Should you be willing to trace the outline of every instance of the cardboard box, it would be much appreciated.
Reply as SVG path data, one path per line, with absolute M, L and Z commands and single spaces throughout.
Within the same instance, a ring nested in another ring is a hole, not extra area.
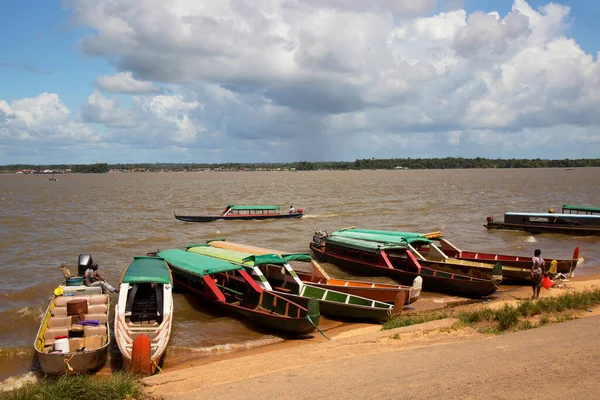
M 100 325 L 96 327 L 92 326 L 85 326 L 84 329 L 84 337 L 97 336 L 95 335 L 102 336 L 106 335 L 107 331 L 107 327 L 104 325 Z
M 48 327 L 51 328 L 59 328 L 70 327 L 72 323 L 71 317 L 69 316 L 62 317 L 56 316 L 52 317 L 48 320 Z
M 103 337 L 99 336 L 90 336 L 88 337 L 84 337 L 84 346 L 88 349 L 97 349 L 103 346 Z
M 69 346 L 71 350 L 71 351 L 75 351 L 78 349 L 80 349 L 85 346 L 84 342 L 84 338 L 69 338 Z

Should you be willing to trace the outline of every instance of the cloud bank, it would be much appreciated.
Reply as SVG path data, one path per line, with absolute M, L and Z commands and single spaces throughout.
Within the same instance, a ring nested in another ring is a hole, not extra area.
M 65 140 L 69 127 L 78 126 L 77 139 L 114 149 L 110 161 L 132 161 L 131 149 L 141 148 L 146 161 L 190 161 L 203 162 L 244 161 L 352 160 L 358 158 L 418 157 L 569 158 L 596 157 L 600 154 L 600 68 L 597 57 L 582 50 L 575 40 L 564 35 L 571 21 L 569 7 L 551 3 L 534 10 L 525 0 L 515 0 L 509 14 L 475 12 L 468 15 L 458 2 L 421 1 L 283 0 L 200 2 L 189 0 L 166 1 L 96 1 L 70 0 L 65 3 L 72 11 L 72 23 L 87 27 L 94 32 L 81 37 L 80 48 L 86 55 L 106 59 L 117 71 L 114 75 L 97 77 L 94 90 L 77 113 L 64 109 L 57 94 L 43 94 L 34 99 L 22 99 L 10 104 L 0 101 L 0 135 L 15 144 L 37 139 Z

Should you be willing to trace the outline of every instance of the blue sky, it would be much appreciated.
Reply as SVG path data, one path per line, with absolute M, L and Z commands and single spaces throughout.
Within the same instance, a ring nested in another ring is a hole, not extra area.
M 31 163 L 152 162 L 225 162 L 353 160 L 357 158 L 432 157 L 570 158 L 597 157 L 600 152 L 600 68 L 598 64 L 600 3 L 591 1 L 549 2 L 541 0 L 487 1 L 425 0 L 421 2 L 374 0 L 370 9 L 359 0 L 275 1 L 258 11 L 252 1 L 204 3 L 189 0 L 140 2 L 123 0 L 116 6 L 107 0 L 27 1 L 3 1 L 0 18 L 0 164 Z M 496 11 L 501 18 L 486 15 Z

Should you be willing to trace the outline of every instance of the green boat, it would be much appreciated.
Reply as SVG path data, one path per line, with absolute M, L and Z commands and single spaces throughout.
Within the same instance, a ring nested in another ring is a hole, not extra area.
M 320 319 L 318 301 L 307 302 L 305 307 L 274 293 L 263 290 L 241 266 L 222 260 L 176 249 L 171 249 L 158 252 L 157 256 L 162 257 L 168 264 L 174 276 L 174 286 L 183 288 L 220 309 L 246 319 L 259 326 L 272 330 L 289 333 L 304 334 L 312 332 L 316 329 Z
M 194 253 L 229 261 L 248 268 L 254 278 L 263 289 L 274 292 L 299 304 L 305 305 L 313 298 L 318 299 L 321 313 L 330 317 L 343 320 L 384 321 L 394 312 L 401 312 L 405 300 L 403 296 L 398 306 L 338 291 L 310 285 L 302 281 L 288 262 L 293 261 L 311 261 L 310 254 L 289 254 L 285 255 L 271 254 L 261 255 L 213 247 L 205 244 L 187 246 L 187 251 Z

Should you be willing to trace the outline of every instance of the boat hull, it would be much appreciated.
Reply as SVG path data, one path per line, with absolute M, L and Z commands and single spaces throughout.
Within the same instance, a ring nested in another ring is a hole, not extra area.
M 179 215 L 175 214 L 175 218 L 181 221 L 188 222 L 213 222 L 219 220 L 255 220 L 278 219 L 287 219 L 300 218 L 304 215 L 300 213 L 294 214 L 282 214 L 260 215 L 242 215 L 220 216 L 187 216 Z
M 379 253 L 376 261 L 367 261 L 329 252 L 311 241 L 310 248 L 317 259 L 335 264 L 342 268 L 365 275 L 376 276 L 388 276 L 405 285 L 411 284 L 417 276 L 421 276 L 423 280 L 423 290 L 445 293 L 466 297 L 482 297 L 491 295 L 498 289 L 498 285 L 491 280 L 479 279 L 437 271 L 422 266 L 419 274 L 418 268 L 405 265 L 397 265 L 387 266 Z
M 312 316 L 311 319 L 304 317 L 291 318 L 272 313 L 262 310 L 255 304 L 249 305 L 257 308 L 252 308 L 244 307 L 239 304 L 233 304 L 223 301 L 216 300 L 205 292 L 198 289 L 194 283 L 202 285 L 201 280 L 193 279 L 185 274 L 180 274 L 176 268 L 172 266 L 175 286 L 182 288 L 187 291 L 198 296 L 202 300 L 212 305 L 216 308 L 231 315 L 236 315 L 244 318 L 257 326 L 271 330 L 275 330 L 280 332 L 298 334 L 308 334 L 315 331 L 319 321 L 319 316 Z
M 96 349 L 81 351 L 73 351 L 66 353 L 52 353 L 44 351 L 45 341 L 45 332 L 49 329 L 48 325 L 54 311 L 58 307 L 55 307 L 55 300 L 61 296 L 55 295 L 48 306 L 41 323 L 33 346 L 39 362 L 41 371 L 46 374 L 53 375 L 74 374 L 98 370 L 104 366 L 107 359 L 108 349 L 110 342 L 110 328 L 108 322 L 108 311 L 110 308 L 110 301 L 107 296 L 106 311 L 106 334 L 102 339 L 105 343 L 100 347 Z M 59 288 L 63 289 L 65 288 L 62 284 Z
M 393 307 L 385 308 L 368 307 L 323 300 L 319 300 L 319 309 L 322 315 L 328 316 L 334 319 L 341 320 L 350 320 L 382 322 L 388 319 L 389 316 L 392 315 Z M 305 307 L 307 307 L 311 298 L 295 294 L 278 291 L 276 291 L 277 294 Z
M 392 285 L 388 288 L 376 287 L 368 287 L 366 281 L 364 286 L 356 286 L 340 284 L 324 283 L 313 282 L 308 280 L 303 280 L 304 283 L 319 287 L 325 289 L 337 291 L 386 303 L 395 303 L 396 300 L 399 293 L 406 293 L 404 305 L 408 305 L 413 303 L 418 300 L 419 296 L 411 296 L 411 289 L 408 287 L 401 287 Z M 356 281 L 345 281 L 348 282 L 358 282 Z
M 501 230 L 512 230 L 523 231 L 534 234 L 545 233 L 555 233 L 575 235 L 585 236 L 594 235 L 600 235 L 600 227 L 579 226 L 571 225 L 566 225 L 546 223 L 535 223 L 521 224 L 498 222 L 489 222 L 484 225 L 488 230 L 492 230 L 496 229 Z

